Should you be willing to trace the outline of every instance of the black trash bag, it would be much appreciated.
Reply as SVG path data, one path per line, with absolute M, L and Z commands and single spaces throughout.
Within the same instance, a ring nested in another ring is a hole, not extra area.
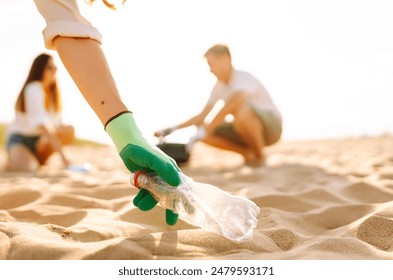
M 187 144 L 177 143 L 172 143 L 164 142 L 159 144 L 156 146 L 160 149 L 166 154 L 171 157 L 175 160 L 177 164 L 185 163 L 189 161 L 190 157 L 190 153 L 188 149 Z

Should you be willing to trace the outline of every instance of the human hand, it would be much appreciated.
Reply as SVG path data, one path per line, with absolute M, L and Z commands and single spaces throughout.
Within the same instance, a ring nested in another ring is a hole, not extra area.
M 131 112 L 126 112 L 110 120 L 106 125 L 105 129 L 111 137 L 122 159 L 128 170 L 134 173 L 140 170 L 153 170 L 166 182 L 174 187 L 180 184 L 181 180 L 179 174 L 181 172 L 175 161 L 155 146 L 151 145 L 143 136 L 136 124 Z M 148 191 L 141 189 L 133 201 L 134 205 L 144 212 L 150 210 L 158 203 Z M 178 215 L 170 210 L 166 209 L 166 221 L 168 225 L 174 225 L 178 219 Z
M 69 160 L 65 158 L 64 160 L 63 158 L 63 163 L 65 168 L 68 168 L 71 164 L 71 162 Z
M 154 135 L 154 136 L 159 137 L 164 137 L 170 134 L 179 128 L 176 126 L 173 127 L 171 127 L 160 130 L 155 132 Z

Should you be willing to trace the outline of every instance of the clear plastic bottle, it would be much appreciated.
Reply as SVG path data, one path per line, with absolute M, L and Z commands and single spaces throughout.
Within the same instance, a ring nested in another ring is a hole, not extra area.
M 148 190 L 158 202 L 162 206 L 173 211 L 178 214 L 180 218 L 188 222 L 205 230 L 219 234 L 229 239 L 240 242 L 250 240 L 253 235 L 253 230 L 257 225 L 257 217 L 260 211 L 259 207 L 253 202 L 245 198 L 228 194 L 222 190 L 212 185 L 203 183 L 196 182 L 182 173 L 180 173 L 182 183 L 176 187 L 171 186 L 164 181 L 155 173 L 147 173 L 139 170 L 131 179 L 134 186 Z

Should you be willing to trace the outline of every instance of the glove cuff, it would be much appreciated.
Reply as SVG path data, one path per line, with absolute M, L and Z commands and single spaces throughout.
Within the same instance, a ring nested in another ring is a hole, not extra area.
M 130 111 L 122 111 L 113 116 L 109 119 L 107 121 L 104 126 L 104 130 L 106 130 L 107 125 L 113 120 L 121 115 L 127 113 L 131 113 L 132 115 L 132 112 Z
M 126 112 L 122 112 L 113 117 L 106 123 L 105 128 L 106 132 L 108 133 L 116 147 L 119 153 L 121 152 L 126 145 L 132 141 L 136 137 L 141 137 L 141 132 L 137 126 L 135 121 L 131 112 L 127 111 Z

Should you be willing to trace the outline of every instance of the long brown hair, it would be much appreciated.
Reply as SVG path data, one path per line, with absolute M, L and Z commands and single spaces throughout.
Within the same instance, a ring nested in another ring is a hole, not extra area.
M 28 84 L 32 82 L 37 81 L 41 82 L 43 78 L 44 72 L 47 66 L 48 62 L 52 57 L 47 54 L 42 54 L 35 58 L 32 64 L 30 71 L 26 80 L 20 92 L 15 105 L 15 110 L 21 112 L 26 112 L 26 108 L 24 95 L 25 89 Z M 61 112 L 61 100 L 60 95 L 56 81 L 54 81 L 46 91 L 45 98 L 45 107 L 48 112 L 51 108 L 56 112 Z

